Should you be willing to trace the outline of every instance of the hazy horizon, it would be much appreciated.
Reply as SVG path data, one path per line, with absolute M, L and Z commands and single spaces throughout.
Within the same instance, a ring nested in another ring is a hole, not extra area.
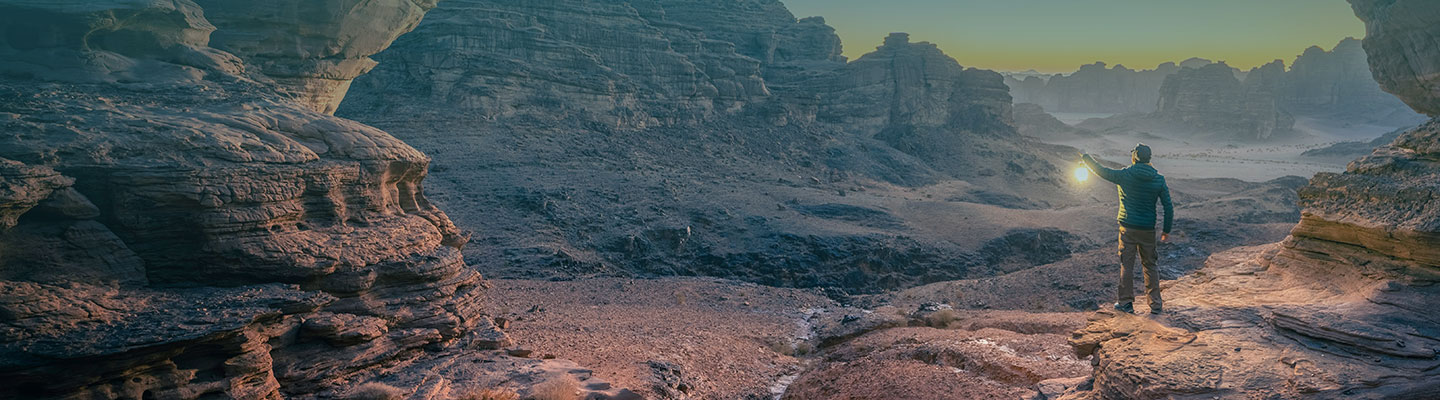
M 1070 73 L 1082 65 L 1101 61 L 1134 69 L 1150 69 L 1162 63 L 1199 57 L 1227 63 L 1245 70 L 1280 58 L 1288 65 L 1305 49 L 1314 45 L 1328 50 L 1346 37 L 1364 38 L 1364 26 L 1344 0 L 1273 0 L 1262 2 L 1243 0 L 1176 1 L 1102 0 L 1083 2 L 1056 0 L 985 1 L 977 0 L 895 0 L 884 2 L 857 0 L 782 0 L 797 17 L 822 16 L 836 29 L 844 44 L 844 54 L 852 59 L 873 51 L 890 32 L 908 32 L 912 41 L 931 41 L 964 66 L 1004 71 L 1035 70 L 1048 73 Z

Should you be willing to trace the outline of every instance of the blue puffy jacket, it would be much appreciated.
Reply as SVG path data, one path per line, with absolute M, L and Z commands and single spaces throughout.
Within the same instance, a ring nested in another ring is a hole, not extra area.
M 1120 224 L 1128 228 L 1154 231 L 1156 223 L 1156 204 L 1157 198 L 1164 207 L 1163 232 L 1170 233 L 1173 223 L 1173 206 L 1165 179 L 1150 164 L 1135 164 L 1122 169 L 1110 169 L 1099 164 L 1089 154 L 1081 157 L 1086 166 L 1098 176 L 1117 185 L 1120 203 L 1117 219 Z

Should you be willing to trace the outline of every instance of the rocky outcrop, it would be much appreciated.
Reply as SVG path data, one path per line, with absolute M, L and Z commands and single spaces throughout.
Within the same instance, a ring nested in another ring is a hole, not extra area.
M 1279 74 L 1283 73 L 1283 65 L 1275 62 L 1257 69 L 1242 82 L 1235 77 L 1235 70 L 1222 62 L 1198 68 L 1186 68 L 1167 78 L 1161 88 L 1158 109 L 1149 118 L 1178 126 L 1182 129 L 1191 130 L 1201 135 L 1247 140 L 1263 140 L 1289 131 L 1294 124 L 1294 118 L 1277 104 L 1274 93 Z
M 1125 113 L 1154 111 L 1160 95 L 1160 88 L 1166 77 L 1178 72 L 1182 68 L 1173 63 L 1164 63 L 1151 70 L 1133 70 L 1119 64 L 1109 68 L 1102 61 L 1085 65 L 1069 75 L 1056 75 L 1049 78 L 1038 93 L 1031 94 L 1023 101 L 1039 104 L 1046 109 L 1055 112 L 1080 113 Z M 1208 64 L 1208 61 L 1195 59 L 1190 64 Z
M 1384 93 L 1371 75 L 1360 40 L 1347 37 L 1328 51 L 1317 46 L 1304 49 L 1287 71 L 1283 63 L 1276 68 L 1269 64 L 1256 67 L 1273 70 L 1269 79 L 1270 94 L 1279 105 L 1291 114 L 1324 118 L 1339 118 L 1408 126 L 1424 121 L 1424 116 L 1415 113 L 1398 100 Z M 1200 68 L 1213 63 L 1206 59 L 1192 58 L 1179 64 L 1165 63 L 1152 70 L 1131 70 L 1120 65 L 1107 69 L 1104 63 L 1087 64 L 1070 74 L 1058 74 L 1046 79 L 1028 75 L 1010 74 L 1006 80 L 1016 103 L 1036 103 L 1053 112 L 1080 113 L 1149 113 L 1157 110 L 1164 80 L 1186 68 Z M 1247 81 L 1249 72 L 1235 71 L 1236 79 Z M 1253 97 L 1250 101 L 1266 102 L 1270 100 Z
M 459 0 L 442 2 L 411 34 L 401 38 L 394 50 L 379 56 L 385 66 L 357 82 L 359 90 L 370 95 L 347 103 L 341 113 L 374 122 L 392 119 L 462 119 L 626 130 L 691 123 L 733 115 L 772 96 L 764 77 L 800 79 L 806 66 L 843 63 L 838 38 L 822 19 L 795 20 L 778 1 L 716 2 L 672 1 L 535 2 L 503 0 Z M 392 96 L 404 96 L 408 101 L 394 101 Z
M 318 112 L 333 114 L 355 78 L 367 72 L 377 64 L 369 57 L 384 50 L 398 37 L 414 28 L 438 0 L 386 0 L 380 1 L 330 0 L 299 3 L 279 0 L 237 2 L 221 0 L 196 0 L 205 12 L 204 18 L 217 28 L 210 36 L 210 46 L 243 58 L 249 68 L 275 81 L 277 91 Z
M 366 59 L 414 23 L 428 6 L 423 2 L 320 2 L 297 5 L 280 2 L 41 2 L 0 0 L 0 19 L 7 30 L 32 34 L 0 36 L 0 211 L 0 381 L 0 397 L 147 398 L 268 398 L 342 388 L 350 377 L 377 365 L 395 365 L 424 354 L 423 348 L 468 342 L 480 320 L 480 276 L 464 264 L 458 247 L 468 239 L 423 194 L 429 158 L 383 131 L 326 114 L 342 96 L 347 81 L 374 64 Z
M 1370 69 L 1375 79 L 1385 91 L 1390 92 L 1420 113 L 1432 116 L 1440 114 L 1440 60 L 1434 53 L 1434 38 L 1440 35 L 1440 28 L 1434 23 L 1440 16 L 1440 11 L 1432 3 L 1420 0 L 1377 1 L 1373 0 L 1352 0 L 1351 4 L 1357 16 L 1366 23 L 1367 33 L 1363 46 L 1369 56 Z
M 818 121 L 836 125 L 851 133 L 865 137 L 872 136 L 903 152 L 924 160 L 936 168 L 959 178 L 978 182 L 992 177 L 1057 184 L 1058 168 L 1034 152 L 1020 147 L 1024 142 L 1017 134 L 1012 123 L 1011 102 L 1002 76 L 995 72 L 963 67 L 929 42 L 910 42 L 908 33 L 892 33 L 877 50 L 848 64 L 822 85 Z M 993 159 L 997 153 L 1005 153 L 1004 161 Z
M 1280 99 L 1287 109 L 1299 114 L 1339 116 L 1405 123 L 1423 121 L 1423 117 L 1413 112 L 1395 97 L 1384 92 L 1372 76 L 1360 39 L 1346 38 L 1328 51 L 1316 46 L 1309 47 L 1297 57 L 1284 77 L 1284 83 L 1279 92 Z
M 1437 354 L 1440 349 L 1440 323 L 1431 311 L 1440 306 L 1440 213 L 1440 185 L 1440 122 L 1432 121 L 1402 134 L 1393 142 L 1350 164 L 1344 174 L 1320 173 L 1299 191 L 1302 219 L 1283 243 L 1234 250 L 1212 256 L 1204 269 L 1173 283 L 1166 291 L 1166 314 L 1154 319 L 1102 311 L 1092 317 L 1087 327 L 1075 332 L 1070 342 L 1080 356 L 1091 355 L 1097 360 L 1092 391 L 1072 391 L 1071 398 L 1163 398 L 1181 396 L 1296 398 L 1432 398 L 1440 395 Z M 1430 3 L 1352 1 L 1372 32 L 1390 32 L 1389 20 L 1374 18 L 1376 10 L 1399 7 L 1433 24 L 1440 15 Z M 1366 44 L 1377 76 L 1383 76 L 1397 55 L 1393 47 Z M 1412 104 L 1423 104 L 1435 97 L 1409 88 L 1398 88 L 1393 80 L 1385 84 Z M 1436 41 L 1434 31 L 1408 31 L 1406 40 Z M 1402 17 L 1395 28 L 1417 26 Z M 1390 40 L 1383 34 L 1371 37 L 1378 41 Z

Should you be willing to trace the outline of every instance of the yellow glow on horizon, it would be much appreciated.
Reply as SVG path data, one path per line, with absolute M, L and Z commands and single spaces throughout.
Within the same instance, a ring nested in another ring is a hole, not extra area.
M 963 66 L 1002 71 L 1035 70 L 1046 73 L 1069 73 L 1086 64 L 1102 61 L 1111 66 L 1122 64 L 1131 69 L 1152 69 L 1165 62 L 1180 62 L 1193 57 L 1219 61 L 1244 70 L 1279 59 L 1289 63 L 1311 45 L 1329 49 L 1345 37 L 1364 38 L 1366 29 L 1345 0 L 1219 0 L 1191 1 L 1115 0 L 1033 0 L 1017 1 L 971 0 L 782 0 L 797 17 L 823 16 L 841 38 L 845 55 L 852 60 L 870 52 L 891 32 L 909 32 L 911 40 L 932 42 Z

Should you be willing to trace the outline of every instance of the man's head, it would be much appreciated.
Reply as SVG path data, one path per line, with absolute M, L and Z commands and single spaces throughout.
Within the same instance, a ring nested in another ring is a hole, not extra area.
M 1152 154 L 1151 148 L 1143 143 L 1139 143 L 1132 151 L 1132 163 L 1137 163 L 1141 164 L 1146 163 L 1150 163 Z

